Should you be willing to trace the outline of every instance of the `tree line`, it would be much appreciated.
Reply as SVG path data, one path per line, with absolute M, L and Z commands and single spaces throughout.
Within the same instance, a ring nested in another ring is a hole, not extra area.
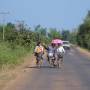
M 63 31 L 58 30 L 55 28 L 48 28 L 50 29 L 45 28 L 40 25 L 37 25 L 34 29 L 33 31 L 31 28 L 26 28 L 24 24 L 23 23 L 19 24 L 18 29 L 17 28 L 15 25 L 16 24 L 9 23 L 8 22 L 6 26 L 5 24 L 5 40 L 3 41 L 7 41 L 12 44 L 12 45 L 14 49 L 15 45 L 23 45 L 23 46 L 32 48 L 33 44 L 34 46 L 36 42 L 39 41 L 40 41 L 47 44 L 48 43 L 53 39 L 55 38 L 59 38 L 64 40 L 68 40 L 72 43 L 76 44 L 82 47 L 86 48 L 90 50 L 90 11 L 88 11 L 88 13 L 83 21 L 83 23 L 78 26 L 80 27 L 76 27 L 78 28 L 72 31 L 68 30 L 61 30 Z M 3 38 L 3 27 L 4 26 L 0 25 L 0 42 L 2 42 Z
M 31 28 L 24 27 L 26 26 L 23 24 L 19 24 L 18 29 L 15 24 L 9 23 L 7 23 L 4 27 L 5 29 L 4 34 L 5 32 L 4 38 L 5 36 L 4 42 L 9 42 L 11 44 L 12 48 L 15 48 L 15 45 L 19 45 L 27 47 L 32 48 L 33 44 L 34 46 L 36 42 L 41 41 L 42 43 L 46 43 L 46 44 L 50 43 L 51 40 L 55 38 L 61 38 L 62 37 L 59 29 L 58 31 L 56 28 L 52 28 L 48 29 L 41 26 L 42 25 L 37 25 L 34 29 L 33 31 Z M 3 40 L 3 27 L 4 26 L 0 25 L 0 42 L 4 41 Z
M 89 51 L 90 49 L 90 11 L 88 11 L 88 13 L 85 18 L 82 24 L 78 27 L 77 38 L 77 44 L 82 47 L 87 48 Z
M 87 49 L 90 50 L 90 11 L 88 11 L 88 13 L 83 21 L 83 23 L 82 23 L 75 29 L 71 31 L 69 30 L 64 30 L 62 31 L 62 35 L 64 40 L 69 40 L 70 42 L 79 46 Z

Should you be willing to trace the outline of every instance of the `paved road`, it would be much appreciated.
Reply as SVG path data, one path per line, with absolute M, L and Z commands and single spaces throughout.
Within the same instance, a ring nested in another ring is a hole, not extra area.
M 65 56 L 64 57 L 64 65 L 61 69 L 49 68 L 48 64 L 45 62 L 44 61 L 44 65 L 41 69 L 33 68 L 35 67 L 28 68 L 26 74 L 21 80 L 22 81 L 17 82 L 17 84 L 13 85 L 12 86 L 9 90 L 90 90 L 90 59 L 85 56 L 77 51 L 76 49 L 71 49 L 71 51 L 67 51 Z

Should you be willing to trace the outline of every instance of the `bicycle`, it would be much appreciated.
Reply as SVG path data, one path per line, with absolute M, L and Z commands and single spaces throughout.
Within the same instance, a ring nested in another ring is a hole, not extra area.
M 39 67 L 40 68 L 43 62 L 43 58 L 41 53 L 39 53 L 38 55 L 37 53 L 36 59 L 36 63 L 37 67 Z
M 64 61 L 63 63 L 63 54 L 59 53 L 56 55 L 55 64 L 57 68 L 59 68 L 63 65 Z

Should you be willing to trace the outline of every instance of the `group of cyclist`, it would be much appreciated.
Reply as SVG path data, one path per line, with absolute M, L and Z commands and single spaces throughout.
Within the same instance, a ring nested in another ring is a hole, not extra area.
M 42 63 L 43 59 L 43 56 L 45 53 L 47 57 L 47 60 L 51 66 L 56 67 L 60 67 L 60 63 L 63 63 L 63 56 L 65 52 L 65 51 L 61 43 L 54 44 L 52 43 L 46 47 L 46 46 L 41 44 L 41 42 L 38 42 L 36 46 L 34 52 L 35 57 L 36 55 L 36 65 L 40 67 Z M 45 52 L 46 50 L 46 53 Z

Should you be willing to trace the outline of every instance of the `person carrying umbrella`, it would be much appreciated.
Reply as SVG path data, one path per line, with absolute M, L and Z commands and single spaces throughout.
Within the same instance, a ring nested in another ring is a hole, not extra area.
M 62 45 L 63 43 L 64 42 L 60 39 L 56 39 L 52 40 L 52 43 L 55 44 L 55 65 L 57 66 L 58 64 L 58 67 L 60 63 L 58 62 L 63 62 L 63 55 L 65 52 L 65 51 Z

